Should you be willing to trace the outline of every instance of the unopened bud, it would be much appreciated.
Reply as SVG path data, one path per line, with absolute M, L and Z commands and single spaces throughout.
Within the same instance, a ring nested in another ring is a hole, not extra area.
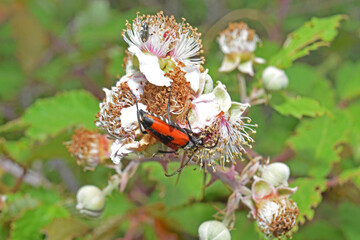
M 282 186 L 286 186 L 288 185 L 287 181 L 288 181 L 290 175 L 290 171 L 289 167 L 286 164 L 278 162 L 277 163 L 273 163 L 267 166 L 266 165 L 264 169 L 262 172 L 261 178 L 267 181 L 273 185 L 275 187 Z
M 105 203 L 105 195 L 98 187 L 91 185 L 87 185 L 80 188 L 77 193 L 77 203 L 76 207 L 80 212 L 81 213 L 91 217 L 97 217 L 101 215 L 104 209 Z
M 288 84 L 288 80 L 287 76 L 284 71 L 273 66 L 268 66 L 264 71 L 262 75 L 262 79 L 265 87 L 267 90 L 273 91 L 280 90 L 286 88 Z
M 214 220 L 210 220 L 212 221 L 207 221 L 202 223 L 199 228 L 198 230 L 199 234 L 199 239 L 202 240 L 211 240 L 215 239 L 220 240 L 230 240 L 231 236 L 229 231 L 225 225 L 221 222 Z

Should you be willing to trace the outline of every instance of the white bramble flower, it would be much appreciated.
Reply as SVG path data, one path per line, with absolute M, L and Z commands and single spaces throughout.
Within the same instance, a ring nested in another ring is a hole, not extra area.
M 230 23 L 227 29 L 226 29 L 220 33 L 218 40 L 221 49 L 225 56 L 219 71 L 223 72 L 227 72 L 232 71 L 237 68 L 241 72 L 248 74 L 253 77 L 254 73 L 253 68 L 253 63 L 258 63 L 260 64 L 265 62 L 265 60 L 261 58 L 255 57 L 254 52 L 260 39 L 254 30 L 250 29 L 243 21 L 239 23 Z
M 201 95 L 201 96 L 193 101 L 194 106 L 192 115 L 189 117 L 193 132 L 201 134 L 206 146 L 217 144 L 214 148 L 202 148 L 194 153 L 194 161 L 198 162 L 203 168 L 206 164 L 215 170 L 214 166 L 218 160 L 223 167 L 226 164 L 232 163 L 236 164 L 235 159 L 241 159 L 245 150 L 244 146 L 246 145 L 250 147 L 254 141 L 247 132 L 256 133 L 252 128 L 257 127 L 257 124 L 251 124 L 251 118 L 241 116 L 250 105 L 232 102 L 229 94 L 228 94 L 224 85 L 218 82 L 218 84 L 211 93 Z
M 87 170 L 92 170 L 102 161 L 110 156 L 110 145 L 112 144 L 112 140 L 108 139 L 108 135 L 103 135 L 97 132 L 84 129 L 76 129 L 71 141 L 65 144 L 67 148 L 71 155 L 77 159 L 77 163 L 83 166 Z
M 104 89 L 106 96 L 102 103 L 100 103 L 100 110 L 97 116 L 98 120 L 96 123 L 97 126 L 107 131 L 107 133 L 115 139 L 111 147 L 111 153 L 110 158 L 115 164 L 119 163 L 121 159 L 138 148 L 141 145 L 134 139 L 141 134 L 139 130 L 137 115 L 137 111 L 133 94 L 138 97 L 143 93 L 142 87 L 146 81 L 144 77 L 141 73 L 135 73 L 123 77 L 115 86 L 110 89 Z M 139 108 L 145 110 L 146 106 L 139 102 Z
M 127 67 L 127 74 L 118 81 L 115 87 L 104 89 L 106 96 L 100 106 L 100 110 L 97 116 L 97 126 L 103 129 L 115 140 L 111 148 L 111 160 L 117 165 L 122 159 L 132 153 L 146 153 L 148 146 L 162 140 L 149 132 L 144 135 L 139 131 L 138 112 L 134 102 L 136 97 L 139 108 L 155 116 L 166 118 L 171 118 L 171 124 L 178 125 L 198 141 L 196 146 L 190 150 L 185 150 L 188 157 L 194 155 L 193 160 L 203 167 L 207 164 L 213 167 L 218 159 L 223 167 L 227 163 L 235 163 L 235 158 L 241 158 L 241 154 L 245 151 L 244 145 L 250 146 L 254 140 L 249 136 L 248 132 L 255 132 L 249 118 L 242 116 L 244 111 L 251 105 L 232 102 L 224 86 L 220 84 L 213 89 L 213 83 L 211 78 L 201 65 L 203 61 L 199 56 L 202 47 L 199 33 L 186 22 L 177 23 L 174 17 L 164 16 L 161 12 L 155 15 L 138 15 L 131 23 L 127 23 L 127 28 L 123 33 L 123 37 L 129 45 L 127 56 L 125 60 Z M 188 125 L 187 118 L 190 109 L 190 118 L 191 126 Z M 214 145 L 214 148 L 205 148 L 210 145 Z M 191 138 L 188 143 L 194 143 Z M 164 144 L 171 148 L 170 144 Z
M 264 69 L 262 76 L 262 80 L 266 89 L 271 91 L 275 91 L 283 89 L 287 87 L 288 83 L 288 78 L 285 72 L 284 71 L 273 66 L 270 66 Z
M 199 65 L 204 62 L 200 55 L 202 46 L 200 38 L 201 34 L 197 32 L 197 28 L 193 28 L 189 23 L 185 23 L 185 19 L 179 24 L 173 16 L 164 16 L 161 11 L 155 15 L 138 15 L 131 23 L 127 22 L 127 29 L 124 30 L 123 37 L 129 46 L 128 51 L 137 58 L 139 70 L 144 74 L 149 82 L 158 86 L 170 86 L 172 81 L 169 77 L 165 76 L 165 73 L 170 71 L 177 65 Z

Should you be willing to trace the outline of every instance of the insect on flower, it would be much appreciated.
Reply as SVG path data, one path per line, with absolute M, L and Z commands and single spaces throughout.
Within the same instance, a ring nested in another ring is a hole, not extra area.
M 217 140 L 214 145 L 210 146 L 205 146 L 203 140 L 200 138 L 196 138 L 191 130 L 191 126 L 187 116 L 186 118 L 189 128 L 189 129 L 180 127 L 177 123 L 171 120 L 170 115 L 170 104 L 169 106 L 171 95 L 171 85 L 170 88 L 169 99 L 168 103 L 167 108 L 168 119 L 152 114 L 141 109 L 139 111 L 138 103 L 135 95 L 132 93 L 134 97 L 137 109 L 137 116 L 139 124 L 140 130 L 143 134 L 148 133 L 162 143 L 174 150 L 173 152 L 169 152 L 159 151 L 161 153 L 172 153 L 176 152 L 179 148 L 183 148 L 185 150 L 193 150 L 193 153 L 197 151 L 199 147 L 208 148 L 214 148 L 217 146 L 220 136 L 218 136 Z M 172 174 L 165 174 L 168 178 L 180 172 L 191 160 L 192 156 L 188 158 L 186 163 Z

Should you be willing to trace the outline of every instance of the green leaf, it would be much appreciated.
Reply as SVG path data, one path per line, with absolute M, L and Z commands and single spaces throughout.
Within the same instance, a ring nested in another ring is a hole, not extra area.
M 94 119 L 95 121 L 95 115 L 98 110 L 98 101 L 90 94 L 84 91 L 72 91 L 59 94 L 52 98 L 37 100 L 32 106 L 28 108 L 23 117 L 24 124 L 29 124 L 30 126 L 26 132 L 26 136 L 39 140 L 43 140 L 49 136 L 54 136 L 64 129 L 73 126 L 81 125 L 86 128 L 91 129 L 95 128 Z
M 338 177 L 339 177 L 339 181 L 341 185 L 342 184 L 350 180 L 353 181 L 360 189 L 360 167 L 356 167 L 358 168 L 344 170 Z
M 42 187 L 38 187 L 40 188 L 30 188 L 25 191 L 32 197 L 37 199 L 41 201 L 42 203 L 51 205 L 61 201 L 62 198 L 61 197 L 57 191 L 55 190 L 46 189 Z
M 305 226 L 300 228 L 300 229 L 297 233 L 293 235 L 293 240 L 310 240 L 329 239 L 342 239 L 343 237 L 341 232 L 339 229 L 339 227 L 331 225 L 330 223 L 324 220 L 319 220 L 321 221 L 312 222 Z
M 30 139 L 26 138 L 23 137 L 16 141 L 6 141 L 5 144 L 5 148 L 7 153 L 14 159 L 19 162 L 23 162 L 30 157 L 32 149 L 31 146 L 32 146 L 32 142 Z
M 359 223 L 360 215 L 360 210 L 359 206 L 354 204 L 345 202 L 340 207 L 339 213 L 341 221 L 341 227 L 345 236 L 347 240 L 355 240 L 359 239 L 360 233 Z
M 33 160 L 40 159 L 44 161 L 47 160 L 57 158 L 67 159 L 74 160 L 71 156 L 64 143 L 70 140 L 73 133 L 73 131 L 62 132 L 55 137 L 50 137 L 40 141 L 24 137 L 21 138 L 16 141 L 6 141 L 5 144 L 6 153 L 7 153 L 14 159 L 19 162 L 28 163 Z
M 177 176 L 171 177 L 165 177 L 163 169 L 159 163 L 145 163 L 144 166 L 150 170 L 150 178 L 159 182 L 157 186 L 157 191 L 154 192 L 151 197 L 151 201 L 160 201 L 164 203 L 167 207 L 173 207 L 181 205 L 187 203 L 191 200 L 200 199 L 202 195 L 203 179 L 203 172 L 194 171 L 192 167 L 187 167 L 182 170 L 178 183 L 176 185 Z M 168 169 L 173 169 L 173 166 L 180 167 L 180 163 L 178 161 L 177 163 L 169 164 L 170 168 Z
M 297 95 L 314 99 L 318 101 L 321 105 L 326 107 L 332 109 L 335 104 L 335 95 L 334 91 L 331 86 L 330 81 L 318 72 L 316 68 L 310 66 L 302 63 L 296 63 L 286 70 L 289 80 L 289 85 L 287 89 Z
M 25 78 L 18 63 L 9 61 L 5 61 L 0 64 L 0 73 L 1 71 L 0 80 L 0 99 L 9 99 L 21 89 L 21 86 L 24 81 Z
M 123 193 L 115 192 L 114 192 L 109 196 L 107 196 L 105 208 L 103 214 L 103 218 L 106 218 L 114 216 L 123 216 L 130 210 L 134 208 L 134 206 L 126 197 Z
M 196 203 L 191 205 L 182 207 L 168 212 L 167 216 L 173 219 L 173 220 L 182 230 L 195 236 L 199 235 L 198 234 L 198 229 L 202 222 L 209 220 L 214 220 L 213 216 L 217 211 L 213 205 L 202 203 Z
M 307 55 L 311 52 L 323 46 L 328 46 L 331 41 L 335 38 L 338 32 L 337 29 L 339 25 L 341 20 L 345 19 L 345 15 L 335 15 L 335 16 L 324 18 L 313 18 L 308 22 L 307 22 L 301 27 L 289 35 L 284 44 L 283 48 L 275 55 L 270 59 L 269 64 L 281 68 L 285 68 L 290 67 L 293 61 Z
M 313 219 L 315 211 L 314 209 L 319 205 L 322 199 L 321 193 L 326 190 L 326 179 L 320 179 L 302 178 L 298 178 L 290 185 L 296 187 L 297 185 L 298 189 L 295 194 L 290 197 L 297 203 L 300 211 L 297 221 L 303 225 L 307 219 L 309 221 Z
M 24 72 L 28 73 L 35 69 L 39 64 L 48 44 L 49 39 L 46 33 L 42 28 L 36 19 L 24 8 L 17 8 L 17 11 L 13 11 L 16 13 L 11 17 L 12 33 L 13 37 L 16 43 L 16 55 L 21 65 Z
M 237 211 L 236 214 L 236 221 L 234 227 L 234 229 L 230 231 L 232 239 L 259 239 L 259 235 L 258 232 L 259 232 L 256 221 L 252 220 L 248 218 L 248 213 L 246 212 L 247 208 L 245 211 Z
M 105 240 L 109 240 L 114 239 L 114 237 L 115 233 L 119 231 L 119 227 L 123 226 L 125 222 L 124 216 L 115 216 L 108 219 L 99 222 L 101 223 L 94 228 L 93 228 L 87 239 L 92 240 L 99 240 L 97 239 Z M 124 231 L 124 232 L 128 231 L 129 227 Z
M 335 146 L 340 142 L 343 141 L 350 124 L 347 116 L 341 112 L 337 112 L 334 116 L 330 116 L 326 115 L 315 119 L 310 119 L 302 120 L 296 130 L 296 135 L 290 138 L 289 142 L 292 148 L 296 153 L 295 161 L 291 161 L 290 165 L 294 162 L 298 161 L 302 163 L 301 174 L 307 173 L 309 176 L 320 177 L 327 176 L 331 169 L 333 163 L 338 162 L 340 159 L 337 153 L 341 150 Z M 295 172 L 299 170 L 297 168 L 293 168 Z
M 54 205 L 40 205 L 34 209 L 26 211 L 21 217 L 12 223 L 11 228 L 11 240 L 15 240 L 32 239 L 32 240 L 43 239 L 41 232 L 40 233 L 41 228 L 49 224 L 53 219 L 57 218 L 68 217 L 69 215 L 68 211 L 64 208 L 60 206 Z
M 72 218 L 55 218 L 53 221 L 42 229 L 46 234 L 46 239 L 49 240 L 71 240 L 86 233 L 89 229 L 88 228 L 85 224 L 76 219 Z M 60 227 L 61 225 L 61 230 L 59 229 Z
M 286 140 L 292 135 L 295 128 L 299 120 L 292 118 L 286 117 L 280 114 L 268 106 L 264 106 L 258 105 L 250 108 L 250 116 L 253 120 L 258 126 L 256 129 L 257 132 L 254 136 L 255 141 L 254 148 L 255 151 L 263 155 L 272 156 L 277 154 L 281 151 L 286 147 Z
M 32 197 L 27 194 L 26 195 L 22 193 L 17 193 L 15 194 L 7 194 L 7 200 L 6 205 L 7 203 L 7 208 L 3 211 L 2 215 L 2 219 L 8 219 L 12 221 L 22 212 L 26 211 L 25 210 L 33 208 L 39 204 L 39 200 Z
M 347 62 L 342 65 L 339 69 L 336 74 L 336 86 L 337 92 L 340 98 L 345 100 L 354 98 L 358 96 L 360 96 L 360 61 L 352 63 L 353 62 Z
M 323 115 L 326 111 L 326 109 L 319 104 L 316 100 L 308 98 L 299 98 L 301 97 L 293 98 L 285 97 L 285 102 L 282 103 L 278 105 L 272 105 L 275 110 L 284 115 L 290 115 L 297 118 L 301 119 L 304 116 L 314 117 Z
M 27 126 L 22 120 L 23 119 L 19 118 L 8 122 L 7 123 L 0 126 L 0 137 L 3 137 L 7 139 L 14 139 L 22 135 L 22 133 L 26 130 Z
M 349 131 L 349 137 L 350 141 L 349 142 L 352 147 L 354 158 L 357 162 L 360 162 L 360 123 L 360 102 L 358 102 L 351 105 L 346 109 L 345 110 L 349 116 L 351 121 L 351 125 Z

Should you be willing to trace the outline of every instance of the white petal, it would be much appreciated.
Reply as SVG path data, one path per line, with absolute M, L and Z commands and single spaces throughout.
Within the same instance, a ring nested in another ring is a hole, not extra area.
M 127 156 L 128 154 L 133 152 L 133 151 L 139 147 L 139 142 L 135 141 L 130 142 L 128 143 L 124 143 L 129 139 L 120 139 L 122 140 L 116 139 L 116 141 L 112 144 L 111 149 L 111 153 L 110 157 L 112 161 L 116 164 L 119 164 L 122 158 Z
M 220 72 L 229 72 L 235 69 L 240 63 L 240 57 L 231 57 L 227 55 L 225 55 L 224 59 L 223 59 L 221 67 L 219 69 Z
M 210 75 L 208 74 L 206 74 L 204 80 L 205 80 L 204 84 L 204 88 L 201 92 L 200 90 L 200 94 L 202 93 L 207 94 L 205 93 L 209 93 L 213 91 L 213 81 Z M 206 72 L 208 71 L 207 69 Z
M 255 180 L 252 185 L 252 197 L 255 202 L 257 202 L 262 200 L 275 194 L 275 189 L 273 185 L 272 185 L 268 182 L 262 179 L 253 177 Z
M 254 60 L 254 62 L 259 64 L 263 64 L 267 61 L 264 59 L 259 57 L 255 57 Z
M 132 92 L 133 93 L 138 97 L 140 97 L 141 94 L 143 94 L 143 86 L 144 86 L 146 81 L 147 81 L 146 77 L 140 72 L 135 72 L 137 73 L 129 74 L 128 74 L 120 79 L 116 85 L 117 86 L 121 83 L 122 83 L 126 82 Z
M 113 102 L 112 90 L 105 88 L 103 88 L 103 90 L 105 93 L 106 97 L 106 101 L 109 102 Z
M 252 60 L 248 61 L 239 65 L 238 68 L 239 71 L 245 73 L 250 74 L 248 75 L 252 76 L 254 75 L 253 66 Z
M 158 61 L 158 57 L 157 57 L 153 55 L 143 53 L 139 48 L 134 45 L 131 45 L 128 49 L 131 53 L 135 54 L 139 61 L 139 66 L 140 70 L 146 77 L 149 82 L 155 85 L 160 86 L 170 86 L 172 80 L 167 77 L 164 76 L 164 72 L 161 69 Z
M 218 81 L 218 85 L 214 88 L 213 92 L 216 97 L 216 100 L 220 107 L 221 111 L 226 112 L 228 111 L 231 106 L 231 98 L 229 94 L 226 89 L 225 85 Z
M 231 52 L 231 50 L 227 44 L 226 41 L 226 36 L 224 34 L 220 34 L 220 36 L 218 40 L 218 42 L 223 53 L 227 54 Z
M 199 66 L 194 65 L 192 66 L 187 66 L 182 69 L 185 70 L 186 74 L 185 73 L 185 77 L 188 83 L 189 81 L 190 83 L 190 85 L 192 89 L 193 89 L 195 93 L 199 90 L 200 86 L 200 82 L 202 75 L 198 67 Z
M 234 121 L 239 119 L 248 107 L 250 107 L 250 104 L 246 103 L 246 104 L 236 102 L 232 102 L 229 110 L 230 114 L 230 122 Z
M 217 101 L 214 93 L 210 93 L 208 94 L 204 94 L 199 97 L 192 102 L 193 104 L 193 110 L 189 116 L 189 120 L 193 131 L 197 133 L 201 132 L 205 127 L 211 125 L 216 118 L 216 117 L 221 111 L 221 109 Z
M 125 108 L 122 109 L 121 112 L 120 118 L 121 122 L 121 127 L 126 131 L 131 131 L 135 129 L 138 125 L 137 110 L 136 105 L 133 105 L 133 106 Z M 144 104 L 140 103 L 138 104 L 139 108 L 145 110 L 146 108 L 146 106 Z

